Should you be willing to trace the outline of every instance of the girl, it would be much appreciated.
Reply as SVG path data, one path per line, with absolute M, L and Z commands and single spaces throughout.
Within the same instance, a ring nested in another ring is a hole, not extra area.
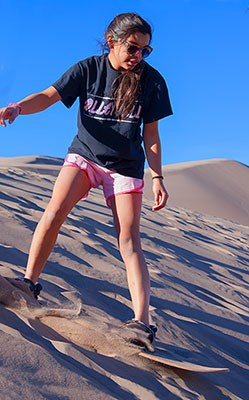
M 71 210 L 80 199 L 86 198 L 91 187 L 102 186 L 108 207 L 112 209 L 120 252 L 126 267 L 128 281 L 134 312 L 134 319 L 124 325 L 131 329 L 140 329 L 145 332 L 150 341 L 154 339 L 156 328 L 151 325 L 149 320 L 150 278 L 141 247 L 139 228 L 141 210 L 145 154 L 142 146 L 143 142 L 152 177 L 154 200 L 153 211 L 159 210 L 166 205 L 168 195 L 163 183 L 160 142 L 158 130 L 158 120 L 172 114 L 166 83 L 161 75 L 144 60 L 152 51 L 150 44 L 152 37 L 151 27 L 143 18 L 133 13 L 124 13 L 115 17 L 106 30 L 104 49 L 107 51 L 100 56 L 93 56 L 75 64 L 67 71 L 50 87 L 38 93 L 30 95 L 17 103 L 12 103 L 0 110 L 0 122 L 5 128 L 7 119 L 10 124 L 21 114 L 29 114 L 42 111 L 60 100 L 69 108 L 79 97 L 78 131 L 70 147 L 63 166 L 56 181 L 51 199 L 35 231 L 32 242 L 25 277 L 21 280 L 27 283 L 36 298 L 42 287 L 37 280 L 54 246 L 60 227 Z

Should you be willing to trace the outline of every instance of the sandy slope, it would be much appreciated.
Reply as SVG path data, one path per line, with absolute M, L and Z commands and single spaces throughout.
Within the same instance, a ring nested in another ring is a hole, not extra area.
M 152 287 L 151 310 L 152 319 L 159 329 L 157 344 L 161 349 L 178 349 L 183 356 L 201 362 L 230 368 L 230 373 L 203 375 L 183 372 L 140 361 L 135 350 L 131 350 L 124 345 L 123 334 L 119 329 L 121 322 L 133 316 L 126 281 L 125 270 L 113 239 L 114 231 L 110 210 L 106 208 L 100 189 L 91 194 L 89 201 L 79 203 L 67 219 L 60 233 L 57 244 L 41 277 L 41 282 L 45 288 L 40 303 L 34 305 L 27 294 L 22 293 L 9 282 L 0 278 L 0 385 L 1 399 L 121 399 L 208 399 L 215 400 L 248 398 L 249 281 L 249 249 L 248 244 L 249 228 L 211 215 L 210 209 L 217 211 L 217 198 L 212 202 L 210 198 L 203 213 L 194 211 L 181 203 L 155 213 L 151 212 L 151 202 L 145 200 L 142 215 L 142 237 L 145 254 L 150 270 Z M 1 276 L 15 277 L 23 275 L 32 233 L 50 196 L 53 185 L 61 160 L 39 157 L 0 159 L 0 256 Z M 237 218 L 242 187 L 240 183 L 247 176 L 244 167 L 237 163 L 226 161 L 215 161 L 209 165 L 205 162 L 190 166 L 196 179 L 195 186 L 201 193 L 215 191 L 212 176 L 215 172 L 215 185 L 222 187 L 225 199 L 234 181 L 228 178 L 236 176 L 237 190 L 232 192 L 236 214 L 228 214 L 231 220 Z M 174 182 L 182 182 L 189 172 L 181 165 L 174 169 Z M 208 189 L 208 171 L 213 171 L 209 178 L 210 191 Z M 230 171 L 225 182 L 226 168 Z M 50 311 L 52 306 L 57 308 L 57 312 Z M 116 358 L 108 357 L 115 352 Z M 246 209 L 242 206 L 242 216 Z

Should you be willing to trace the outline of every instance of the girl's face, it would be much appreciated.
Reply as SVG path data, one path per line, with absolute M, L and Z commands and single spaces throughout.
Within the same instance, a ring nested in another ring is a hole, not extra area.
M 124 40 L 112 36 L 112 37 L 108 38 L 108 43 L 110 51 L 108 55 L 110 63 L 114 69 L 119 70 L 130 70 L 134 68 L 138 63 L 140 63 L 143 57 L 142 53 L 143 49 L 145 49 L 149 46 L 150 38 L 150 34 L 143 34 L 139 32 L 135 32 L 137 33 L 132 34 L 127 38 L 123 41 Z M 129 54 L 129 46 L 137 46 L 137 51 L 133 54 Z

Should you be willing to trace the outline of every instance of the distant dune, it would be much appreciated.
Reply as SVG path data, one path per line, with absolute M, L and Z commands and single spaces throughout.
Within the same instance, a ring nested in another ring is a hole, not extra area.
M 216 160 L 179 164 L 164 167 L 165 182 L 170 194 L 169 206 L 157 212 L 152 212 L 151 179 L 146 171 L 146 184 L 141 223 L 142 246 L 151 277 L 151 322 L 158 327 L 156 346 L 159 350 L 176 353 L 180 358 L 205 365 L 229 368 L 231 372 L 219 374 L 192 373 L 165 367 L 140 357 L 138 347 L 129 347 L 122 323 L 133 316 L 124 265 L 118 252 L 111 210 L 106 207 L 101 189 L 91 191 L 88 201 L 79 201 L 62 226 L 56 245 L 39 279 L 44 288 L 38 302 L 30 296 L 30 292 L 14 279 L 23 276 L 33 232 L 50 198 L 55 180 L 63 160 L 57 158 L 37 157 L 0 158 L 0 400 L 34 399 L 39 400 L 168 400 L 248 400 L 249 284 L 248 168 L 234 161 Z
M 180 207 L 206 214 L 223 218 L 244 225 L 249 225 L 249 167 L 238 162 L 224 159 L 216 159 L 212 160 L 182 163 L 165 166 L 162 171 L 165 177 L 165 184 L 170 196 L 168 204 L 171 207 Z M 153 196 L 151 190 L 151 178 L 149 172 L 146 170 L 145 179 L 145 198 L 152 200 Z
M 53 176 L 57 176 L 61 167 L 63 163 L 63 159 L 54 157 L 40 156 L 22 156 L 18 157 L 10 157 L 0 158 L 0 168 L 20 168 L 23 170 L 30 170 L 42 174 L 49 174 Z
M 0 158 L 0 166 L 4 167 L 5 166 L 23 166 L 32 164 L 45 165 L 60 165 L 63 163 L 63 159 L 54 157 L 42 156 L 21 156 L 17 157 L 8 157 Z

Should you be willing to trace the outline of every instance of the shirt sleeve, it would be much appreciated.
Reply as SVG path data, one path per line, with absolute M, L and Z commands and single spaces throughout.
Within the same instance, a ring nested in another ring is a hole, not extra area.
M 173 114 L 171 105 L 167 86 L 165 81 L 163 77 L 158 72 L 155 81 L 154 79 L 153 87 L 150 93 L 147 97 L 147 101 L 145 103 L 143 121 L 144 124 L 149 123 L 156 121 Z
M 63 104 L 68 108 L 69 108 L 73 105 L 75 101 L 82 91 L 84 80 L 82 67 L 79 63 L 75 64 L 66 71 L 52 86 L 57 90 L 60 95 L 62 99 Z

